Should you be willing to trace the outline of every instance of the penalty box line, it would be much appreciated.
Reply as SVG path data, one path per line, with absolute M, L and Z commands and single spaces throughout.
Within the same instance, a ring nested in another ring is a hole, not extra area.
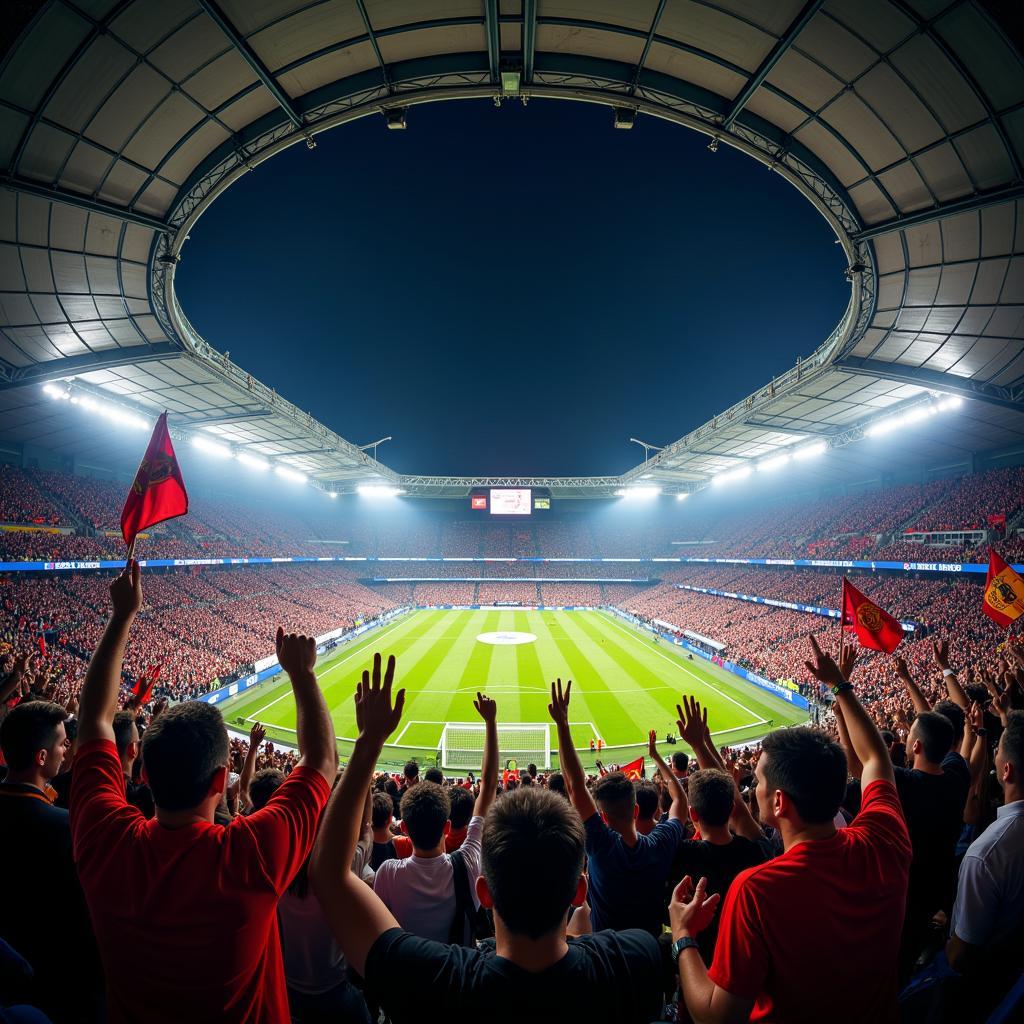
M 401 730 L 394 740 L 389 741 L 388 745 L 401 745 L 401 742 L 407 730 L 414 725 L 440 726 L 443 732 L 444 726 L 455 723 L 450 723 L 446 721 L 430 720 L 410 720 L 404 724 Z M 574 725 L 585 726 L 589 727 L 595 739 L 601 741 L 602 745 L 605 745 L 605 740 L 592 721 L 582 722 L 572 723 Z M 504 723 L 511 725 L 517 725 L 521 723 Z
M 244 720 L 251 723 L 260 720 L 260 716 L 267 710 L 286 698 L 292 695 L 292 690 L 290 686 L 285 692 L 249 716 Z M 361 647 L 315 675 L 318 681 L 323 677 L 353 658 L 363 653 L 366 648 Z M 378 634 L 376 638 L 379 639 L 407 621 L 403 619 Z
M 754 720 L 749 725 L 760 725 L 767 724 L 768 720 L 759 717 L 747 707 L 689 669 L 677 658 L 671 657 L 658 650 L 651 644 L 649 649 L 660 657 L 669 662 L 738 707 L 749 715 L 754 714 Z M 611 616 L 606 616 L 607 620 L 628 635 L 641 639 L 646 639 L 640 634 L 625 628 Z

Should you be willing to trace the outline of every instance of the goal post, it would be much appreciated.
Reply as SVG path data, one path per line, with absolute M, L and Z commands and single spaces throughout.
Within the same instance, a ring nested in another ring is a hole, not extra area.
M 529 763 L 535 763 L 540 769 L 549 770 L 551 766 L 550 728 L 548 723 L 498 724 L 499 765 L 504 765 L 510 760 L 515 760 L 520 768 Z M 470 723 L 445 723 L 440 742 L 442 768 L 480 770 L 482 763 L 486 728 L 483 722 Z

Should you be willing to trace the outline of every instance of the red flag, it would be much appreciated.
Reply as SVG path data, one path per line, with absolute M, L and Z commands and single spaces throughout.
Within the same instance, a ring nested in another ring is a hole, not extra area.
M 860 645 L 874 650 L 892 653 L 903 639 L 903 630 L 899 621 L 868 599 L 844 577 L 842 596 L 842 629 L 856 632 Z
M 983 610 L 986 615 L 1001 626 L 1007 627 L 1024 613 L 1024 580 L 994 550 L 990 548 L 990 559 L 983 600 Z
M 121 528 L 126 544 L 131 545 L 140 531 L 166 520 L 184 515 L 188 512 L 188 497 L 167 427 L 167 412 L 158 418 L 153 434 L 126 500 L 121 516 Z
M 642 777 L 645 761 L 644 757 L 641 756 L 630 763 L 621 766 L 621 770 L 628 779 L 639 781 Z
M 154 686 L 159 677 L 162 665 L 157 664 L 149 665 L 133 685 L 131 689 L 131 695 L 137 698 L 140 705 L 146 704 L 151 698 Z
M 45 638 L 43 635 L 39 635 L 38 640 L 38 644 L 41 656 L 45 658 L 47 654 L 47 647 Z

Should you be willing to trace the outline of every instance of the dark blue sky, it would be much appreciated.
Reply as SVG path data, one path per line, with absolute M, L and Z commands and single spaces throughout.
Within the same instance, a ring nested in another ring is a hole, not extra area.
M 632 131 L 614 131 L 607 107 L 536 99 L 527 106 L 479 101 L 426 104 L 409 111 L 407 131 L 387 131 L 377 115 L 319 136 L 315 152 L 296 145 L 231 186 L 194 227 L 176 276 L 179 297 L 192 323 L 214 346 L 355 444 L 392 434 L 379 457 L 400 472 L 580 474 L 621 472 L 643 457 L 630 435 L 661 445 L 673 441 L 811 352 L 836 325 L 848 299 L 842 256 L 825 221 L 797 191 L 762 165 L 724 146 L 711 155 L 704 136 L 643 116 Z

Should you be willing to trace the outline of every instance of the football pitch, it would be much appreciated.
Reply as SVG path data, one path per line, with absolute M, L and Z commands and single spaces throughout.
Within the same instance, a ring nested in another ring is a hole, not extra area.
M 683 649 L 661 642 L 605 611 L 505 610 L 416 610 L 320 657 L 315 670 L 334 721 L 342 756 L 349 751 L 356 732 L 352 695 L 363 670 L 371 667 L 374 651 L 397 656 L 396 686 L 408 690 L 403 720 L 384 752 L 382 762 L 398 765 L 412 757 L 432 765 L 445 722 L 479 722 L 472 704 L 478 689 L 498 701 L 499 723 L 548 723 L 549 683 L 557 677 L 573 679 L 570 714 L 574 740 L 586 764 L 594 763 L 589 741 L 602 739 L 604 762 L 626 762 L 645 750 L 648 730 L 655 729 L 662 740 L 667 732 L 677 733 L 675 707 L 682 693 L 694 695 L 708 708 L 709 723 L 720 745 L 762 737 L 771 728 L 805 721 L 805 713 L 700 658 L 689 659 Z M 219 706 L 230 727 L 247 732 L 253 720 L 263 722 L 271 740 L 295 743 L 296 712 L 289 682 L 282 673 Z M 552 746 L 557 745 L 553 726 L 550 732 Z

